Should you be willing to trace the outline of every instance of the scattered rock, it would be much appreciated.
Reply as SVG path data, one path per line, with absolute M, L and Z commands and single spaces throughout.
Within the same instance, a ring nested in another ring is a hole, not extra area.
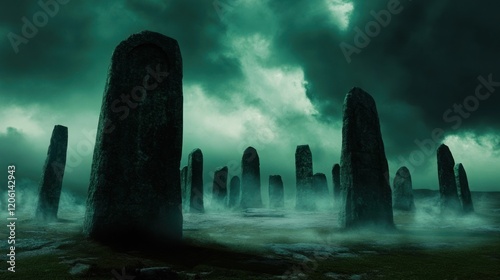
M 152 268 L 148 268 L 138 269 L 136 274 L 137 274 L 136 278 L 133 279 L 136 280 L 174 280 L 179 279 L 179 274 L 168 267 L 150 267 Z
M 90 265 L 81 263 L 77 263 L 73 265 L 74 266 L 70 269 L 69 273 L 74 276 L 80 276 L 86 274 L 91 267 Z

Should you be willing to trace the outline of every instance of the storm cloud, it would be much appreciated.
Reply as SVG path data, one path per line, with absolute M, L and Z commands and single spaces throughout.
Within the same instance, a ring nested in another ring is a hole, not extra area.
M 282 174 L 288 200 L 292 200 L 295 192 L 294 165 L 293 158 L 296 145 L 310 144 L 313 155 L 315 172 L 330 174 L 331 166 L 340 160 L 342 103 L 345 95 L 354 85 L 363 88 L 375 98 L 380 116 L 382 131 L 392 174 L 403 164 L 413 164 L 415 188 L 437 188 L 435 152 L 426 153 L 445 140 L 455 154 L 455 161 L 463 163 L 468 172 L 472 190 L 498 190 L 500 149 L 499 102 L 500 86 L 499 26 L 495 21 L 500 4 L 492 0 L 478 2 L 387 0 L 365 1 L 328 0 L 308 1 L 195 0 L 61 1 L 7 1 L 0 5 L 0 31 L 4 37 L 0 44 L 0 105 L 0 140 L 2 166 L 15 162 L 24 171 L 23 178 L 38 181 L 53 126 L 61 123 L 69 127 L 69 164 L 63 187 L 84 198 L 88 185 L 93 145 L 102 96 L 112 52 L 117 44 L 132 34 L 145 29 L 160 32 L 179 41 L 184 63 L 184 140 L 182 165 L 187 164 L 187 155 L 195 148 L 201 148 L 205 156 L 205 184 L 211 185 L 211 174 L 218 166 L 229 165 L 230 175 L 238 175 L 242 153 L 247 146 L 255 146 L 261 158 L 263 192 L 267 191 L 267 175 Z M 18 44 L 18 53 L 11 43 L 12 34 L 23 36 L 24 18 L 33 23 L 36 13 L 45 11 L 40 3 L 57 3 L 58 9 L 27 43 Z M 347 56 L 342 44 L 355 47 L 356 51 Z M 368 39 L 360 47 L 360 30 Z

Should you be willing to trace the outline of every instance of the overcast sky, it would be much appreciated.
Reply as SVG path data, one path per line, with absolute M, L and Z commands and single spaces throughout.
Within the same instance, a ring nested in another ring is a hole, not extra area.
M 499 2 L 494 0 L 474 1 L 413 1 L 273 0 L 179 0 L 79 1 L 58 0 L 57 5 L 45 9 L 36 1 L 3 1 L 0 5 L 0 104 L 0 160 L 3 166 L 12 163 L 17 164 L 17 178 L 38 183 L 54 124 L 62 124 L 69 128 L 68 160 L 63 188 L 83 198 L 87 191 L 96 128 L 110 60 L 114 48 L 131 34 L 144 30 L 156 31 L 176 39 L 180 45 L 184 66 L 184 137 L 182 165 L 187 164 L 187 154 L 197 147 L 204 152 L 205 184 L 211 185 L 211 172 L 226 164 L 234 176 L 246 146 L 254 146 L 260 154 L 263 192 L 267 193 L 268 175 L 282 174 L 288 200 L 295 195 L 294 154 L 297 145 L 309 143 L 313 156 L 314 172 L 326 173 L 331 188 L 331 168 L 340 158 L 342 104 L 345 94 L 354 86 L 361 87 L 373 96 L 377 104 L 391 175 L 404 164 L 412 171 L 414 188 L 437 189 L 436 148 L 442 141 L 449 145 L 457 163 L 463 163 L 473 191 L 500 191 L 500 82 L 500 43 L 498 19 Z M 35 32 L 27 26 L 28 21 L 37 28 Z M 443 134 L 432 141 L 433 134 Z

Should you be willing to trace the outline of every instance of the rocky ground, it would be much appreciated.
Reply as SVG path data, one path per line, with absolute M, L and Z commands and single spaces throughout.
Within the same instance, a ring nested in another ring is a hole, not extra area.
M 60 213 L 61 219 L 57 223 L 39 224 L 28 218 L 18 220 L 16 230 L 16 273 L 8 272 L 5 262 L 0 273 L 0 279 L 126 279 L 130 280 L 151 279 L 451 279 L 500 279 L 500 200 L 498 194 L 475 194 L 476 214 L 457 218 L 439 218 L 432 198 L 416 198 L 417 211 L 412 213 L 395 212 L 397 231 L 385 232 L 374 229 L 361 232 L 342 232 L 338 227 L 334 211 L 320 213 L 272 212 L 267 216 L 266 211 L 222 213 L 186 214 L 184 230 L 185 246 L 181 249 L 169 251 L 115 249 L 90 241 L 81 233 L 82 213 Z M 1 231 L 0 238 L 7 241 L 7 231 Z M 7 252 L 6 242 L 2 242 L 1 252 Z

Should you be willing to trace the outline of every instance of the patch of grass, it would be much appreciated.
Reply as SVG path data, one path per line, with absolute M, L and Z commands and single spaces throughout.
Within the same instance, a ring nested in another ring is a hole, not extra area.
M 326 260 L 318 261 L 318 267 L 315 271 L 311 272 L 311 279 L 324 279 L 324 274 L 328 272 L 333 272 L 338 274 L 353 275 L 363 275 L 363 279 L 424 279 L 428 280 L 437 279 L 441 280 L 446 279 L 500 279 L 500 272 L 499 268 L 500 260 L 500 242 L 486 246 L 463 249 L 438 249 L 414 251 L 407 248 L 396 248 L 392 247 L 382 251 L 378 254 L 366 255 L 362 255 L 358 257 L 330 259 Z

